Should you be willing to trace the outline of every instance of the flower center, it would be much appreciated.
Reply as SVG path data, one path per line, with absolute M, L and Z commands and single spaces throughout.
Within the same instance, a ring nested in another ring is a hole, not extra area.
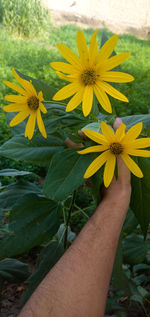
M 123 148 L 121 144 L 116 142 L 112 143 L 110 145 L 110 150 L 114 155 L 118 155 L 122 153 L 123 152 Z
M 87 69 L 81 74 L 81 79 L 82 83 L 86 86 L 88 85 L 92 85 L 96 83 L 96 76 L 97 78 L 95 70 L 91 68 Z
M 35 96 L 30 97 L 27 101 L 28 107 L 32 110 L 37 110 L 39 106 L 39 99 Z

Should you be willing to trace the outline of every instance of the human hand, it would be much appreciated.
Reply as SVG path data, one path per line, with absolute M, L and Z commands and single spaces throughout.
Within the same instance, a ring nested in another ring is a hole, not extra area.
M 118 176 L 117 180 L 115 176 L 114 176 L 110 185 L 107 189 L 105 188 L 103 184 L 102 185 L 100 191 L 100 196 L 104 198 L 109 198 L 114 200 L 121 201 L 122 199 L 125 200 L 126 204 L 129 205 L 131 193 L 130 175 L 130 171 L 129 170 L 123 161 L 120 157 L 117 158 L 118 168 Z M 69 148 L 81 148 L 84 146 L 82 142 L 78 144 L 72 141 L 68 138 L 66 138 L 65 143 L 65 145 Z M 116 118 L 113 125 L 114 130 L 116 131 L 119 127 L 122 122 L 121 118 Z M 83 141 L 87 138 L 86 137 L 83 131 L 78 131 L 78 134 Z M 91 187 L 91 183 L 89 179 L 88 178 L 87 185 Z
M 73 149 L 77 148 L 81 148 L 85 146 L 81 143 L 77 143 L 73 142 L 70 138 L 67 137 L 65 140 L 64 144 L 65 142 L 65 145 L 69 148 L 73 148 L 71 149 L 75 148 Z M 86 137 L 83 131 L 78 131 L 78 134 L 82 140 L 86 140 Z

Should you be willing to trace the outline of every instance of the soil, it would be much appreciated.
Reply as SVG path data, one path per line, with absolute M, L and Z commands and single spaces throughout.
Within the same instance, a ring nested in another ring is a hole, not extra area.
M 22 294 L 25 289 L 25 285 L 23 284 L 11 284 L 11 285 L 5 282 L 3 285 L 3 288 L 1 293 L 0 308 L 0 317 L 17 317 L 18 314 L 20 310 L 20 301 Z
M 85 15 L 76 13 L 75 12 L 71 12 L 59 10 L 53 10 L 51 9 L 50 11 L 52 19 L 52 23 L 56 25 L 57 26 L 71 24 L 75 24 L 80 27 L 85 28 L 90 28 L 90 27 L 95 29 L 98 28 L 106 28 L 113 32 L 114 33 L 119 34 L 123 34 L 127 33 L 128 34 L 132 34 L 141 39 L 149 39 L 150 37 L 150 28 L 148 27 L 139 27 L 139 28 L 122 24 L 113 23 L 102 21 L 93 17 L 89 17 Z

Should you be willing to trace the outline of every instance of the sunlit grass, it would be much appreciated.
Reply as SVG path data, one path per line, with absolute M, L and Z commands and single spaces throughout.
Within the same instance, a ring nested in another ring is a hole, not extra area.
M 57 42 L 62 42 L 67 45 L 77 53 L 76 42 L 76 33 L 78 28 L 74 25 L 61 26 L 63 27 L 52 28 L 49 33 L 47 33 L 40 38 L 34 38 L 30 40 L 19 39 L 9 35 L 2 28 L 0 31 L 0 43 L 1 47 L 0 58 L 0 78 L 9 80 L 12 79 L 11 68 L 12 66 L 24 73 L 43 80 L 49 84 L 59 88 L 66 83 L 58 79 L 54 71 L 50 68 L 49 64 L 51 61 L 62 60 L 62 58 L 57 50 L 56 45 Z M 120 35 L 116 50 L 117 53 L 128 51 L 130 51 L 132 55 L 127 61 L 122 64 L 122 71 L 128 72 L 135 77 L 135 81 L 131 83 L 118 85 L 118 89 L 126 95 L 127 95 L 130 101 L 129 104 L 113 100 L 112 101 L 115 105 L 118 115 L 127 115 L 145 113 L 149 112 L 149 93 L 150 77 L 149 73 L 150 63 L 150 41 L 146 40 L 140 40 L 131 35 Z M 84 32 L 88 42 L 93 31 L 92 29 L 86 29 Z M 2 84 L 0 91 L 0 98 L 1 102 L 7 89 Z M 99 44 L 100 46 L 100 41 L 101 31 L 98 31 Z M 107 31 L 107 35 L 109 36 L 112 34 Z

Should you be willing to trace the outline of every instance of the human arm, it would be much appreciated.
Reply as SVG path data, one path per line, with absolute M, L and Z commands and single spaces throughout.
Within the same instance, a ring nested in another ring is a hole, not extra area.
M 47 275 L 31 297 L 18 317 L 103 317 L 104 315 L 107 293 L 113 266 L 119 237 L 129 204 L 131 191 L 130 182 L 130 172 L 121 159 L 118 159 L 118 180 L 114 178 L 111 184 L 105 193 L 104 199 L 98 207 L 93 215 L 81 231 L 77 238 L 53 268 Z

